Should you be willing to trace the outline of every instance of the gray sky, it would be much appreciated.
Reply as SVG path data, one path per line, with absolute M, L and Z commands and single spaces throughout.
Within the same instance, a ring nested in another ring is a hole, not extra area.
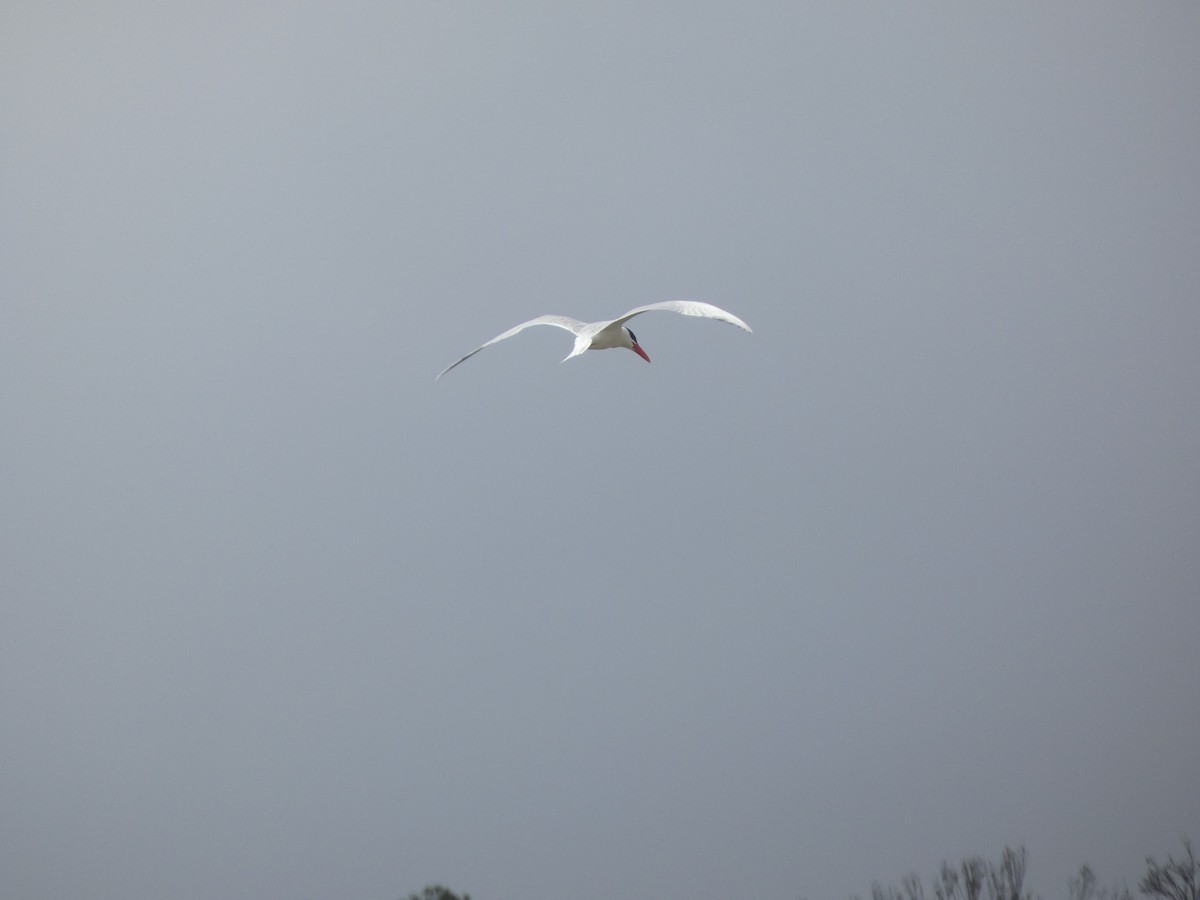
M 0 679 L 0 878 L 5 898 L 385 900 L 438 880 L 481 899 L 744 896 L 835 900 L 966 855 L 1027 845 L 1032 887 L 1054 900 L 1081 862 L 1134 887 L 1146 854 L 1165 855 L 1200 833 L 1200 62 L 1200 7 L 1193 3 L 825 4 L 148 4 L 8 2 L 0 16 L 0 409 L 3 416 Z M 672 296 L 711 300 L 749 321 L 756 333 L 667 314 L 646 314 L 635 327 L 654 364 L 619 349 L 569 361 L 569 335 L 535 328 L 433 381 L 440 368 L 509 326 L 549 311 L 592 321 Z

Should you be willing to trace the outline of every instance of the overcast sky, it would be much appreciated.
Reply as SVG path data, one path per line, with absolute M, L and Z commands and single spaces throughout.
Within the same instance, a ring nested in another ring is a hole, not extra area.
M 0 13 L 0 892 L 15 900 L 390 900 L 438 880 L 479 900 L 763 897 L 838 900 L 966 856 L 1026 845 L 1033 889 L 1058 900 L 1081 862 L 1135 889 L 1147 853 L 1163 857 L 1200 832 L 1200 12 L 1196 3 L 100 3 L 9 0 Z M 595 321 L 668 297 L 710 300 L 748 321 L 755 333 L 661 312 L 635 321 L 652 365 L 621 349 L 560 362 L 571 336 L 543 327 L 488 349 L 435 383 L 436 372 L 496 333 L 544 312 Z

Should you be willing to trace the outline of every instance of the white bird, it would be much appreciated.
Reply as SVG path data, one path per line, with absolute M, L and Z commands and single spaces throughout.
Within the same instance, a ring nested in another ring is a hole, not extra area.
M 726 311 L 705 302 L 681 300 L 669 300 L 635 308 L 612 320 L 586 323 L 568 317 L 556 315 L 544 315 L 518 325 L 490 340 L 453 363 L 436 376 L 435 380 L 488 346 L 510 337 L 533 325 L 550 325 L 569 331 L 575 335 L 574 347 L 563 362 L 586 351 L 621 347 L 632 350 L 648 362 L 650 358 L 638 343 L 634 333 L 623 324 L 633 317 L 649 311 L 664 310 L 691 316 L 711 318 L 737 326 L 747 332 L 751 332 L 751 328 L 739 318 Z

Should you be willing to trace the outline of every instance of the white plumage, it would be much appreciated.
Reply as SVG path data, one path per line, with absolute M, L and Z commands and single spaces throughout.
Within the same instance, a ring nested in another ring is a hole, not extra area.
M 488 341 L 450 365 L 435 377 L 440 377 L 486 347 L 513 336 L 527 328 L 536 325 L 550 325 L 570 332 L 576 337 L 573 348 L 563 362 L 586 351 L 621 347 L 632 350 L 649 362 L 649 358 L 625 324 L 629 319 L 646 312 L 660 310 L 675 312 L 684 315 L 716 319 L 751 333 L 751 328 L 739 318 L 720 308 L 706 302 L 683 300 L 669 300 L 635 308 L 614 319 L 590 323 L 559 315 L 544 315 L 522 323 Z

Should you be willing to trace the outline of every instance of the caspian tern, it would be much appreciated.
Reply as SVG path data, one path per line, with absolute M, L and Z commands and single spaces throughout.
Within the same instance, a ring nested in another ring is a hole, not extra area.
M 536 325 L 550 325 L 569 331 L 575 335 L 574 347 L 563 362 L 586 351 L 621 347 L 632 350 L 648 362 L 650 358 L 638 343 L 634 334 L 624 323 L 630 319 L 645 312 L 657 310 L 671 311 L 685 315 L 710 318 L 737 326 L 747 332 L 751 332 L 751 328 L 739 318 L 711 304 L 699 301 L 669 300 L 635 308 L 612 320 L 586 323 L 568 317 L 556 315 L 544 315 L 518 325 L 490 340 L 453 363 L 436 376 L 435 380 L 488 346 L 515 335 L 528 327 Z

